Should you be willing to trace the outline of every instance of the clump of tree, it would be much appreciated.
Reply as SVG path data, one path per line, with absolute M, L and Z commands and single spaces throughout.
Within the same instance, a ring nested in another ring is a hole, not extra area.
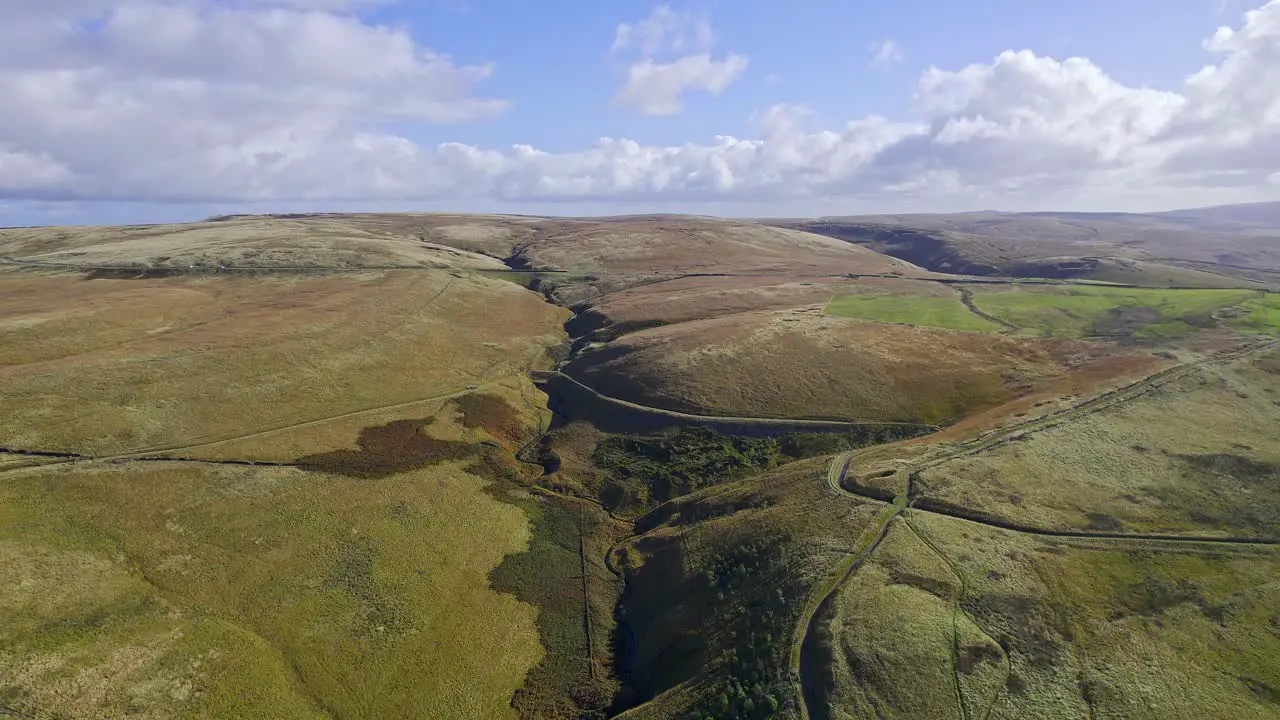
M 894 440 L 915 434 L 911 426 L 883 426 L 863 428 L 843 433 L 793 433 L 769 438 L 727 435 L 710 428 L 681 428 L 650 436 L 612 436 L 598 444 L 592 458 L 593 463 L 621 484 L 605 491 L 604 503 L 615 509 L 624 503 L 622 495 L 630 494 L 630 501 L 643 507 L 650 507 L 719 483 L 740 478 L 793 461 Z
M 786 668 L 789 639 L 807 590 L 788 566 L 786 551 L 788 536 L 779 535 L 751 540 L 716 555 L 702 575 L 718 607 L 716 635 L 725 639 L 719 658 L 722 669 L 712 687 L 686 716 L 687 720 L 759 720 L 776 717 L 782 709 L 792 707 L 795 700 L 787 679 Z

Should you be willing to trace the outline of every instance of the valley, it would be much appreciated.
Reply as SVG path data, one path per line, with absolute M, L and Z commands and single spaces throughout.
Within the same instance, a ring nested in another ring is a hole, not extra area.
M 1280 553 L 1280 277 L 1260 230 L 1144 216 L 1098 219 L 1087 245 L 1040 217 L 954 218 L 947 216 L 761 221 L 675 216 L 563 218 L 434 214 L 228 216 L 182 226 L 0 229 L 0 714 L 16 717 L 403 718 L 1007 718 L 1280 716 L 1280 621 L 1275 614 Z M 1226 248 L 1210 258 L 1191 241 L 1204 231 Z

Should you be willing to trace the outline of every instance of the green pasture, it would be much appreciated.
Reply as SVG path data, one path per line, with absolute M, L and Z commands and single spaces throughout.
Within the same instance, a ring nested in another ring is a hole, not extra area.
M 999 332 L 1001 327 L 969 311 L 957 296 L 948 297 L 891 295 L 846 295 L 833 298 L 826 307 L 825 311 L 827 315 L 890 323 L 896 323 L 961 330 L 988 332 Z

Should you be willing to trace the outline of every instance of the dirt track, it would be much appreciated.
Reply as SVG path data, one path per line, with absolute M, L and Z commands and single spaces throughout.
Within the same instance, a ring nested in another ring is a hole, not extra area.
M 822 618 L 822 610 L 875 551 L 892 523 L 900 517 L 910 526 L 910 514 L 917 512 L 943 516 L 1007 531 L 1093 546 L 1112 546 L 1116 543 L 1148 543 L 1229 547 L 1280 548 L 1280 538 L 1176 535 L 1051 530 L 1012 522 L 977 511 L 933 500 L 919 493 L 914 479 L 921 470 L 940 465 L 956 458 L 980 453 L 1018 437 L 1059 425 L 1072 419 L 1134 400 L 1205 365 L 1232 361 L 1276 347 L 1280 341 L 1267 341 L 1163 370 L 1133 383 L 1067 408 L 986 434 L 950 453 L 905 470 L 908 483 L 894 498 L 889 491 L 861 487 L 849 479 L 849 471 L 855 457 L 866 450 L 850 451 L 834 456 L 829 463 L 826 481 L 832 492 L 840 496 L 887 503 L 878 521 L 862 534 L 863 539 L 871 532 L 870 543 L 859 542 L 860 550 L 856 550 L 827 583 L 819 586 L 802 616 L 791 649 L 791 671 L 800 702 L 801 717 L 805 720 L 825 720 L 827 713 L 810 707 L 818 697 L 816 688 L 812 687 L 812 672 L 806 672 L 806 649 Z M 959 707 L 967 720 L 969 712 L 961 699 Z

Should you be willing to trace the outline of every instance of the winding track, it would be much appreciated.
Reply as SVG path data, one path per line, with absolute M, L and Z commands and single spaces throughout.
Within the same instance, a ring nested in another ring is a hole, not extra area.
M 918 492 L 914 479 L 921 470 L 938 466 L 957 458 L 981 453 L 1017 437 L 1050 428 L 1076 418 L 1137 399 L 1206 365 L 1229 362 L 1274 348 L 1280 341 L 1263 341 L 1239 349 L 1168 368 L 1112 391 L 1060 410 L 987 433 L 953 451 L 905 470 L 908 480 L 903 490 L 888 503 L 878 519 L 862 536 L 873 533 L 871 542 L 853 553 L 836 571 L 833 579 L 815 589 L 798 623 L 791 649 L 791 672 L 803 720 L 811 720 L 815 716 L 810 707 L 817 693 L 807 683 L 802 655 L 809 636 L 821 618 L 820 608 L 831 600 L 875 551 L 894 520 L 902 517 L 910 526 L 909 515 L 917 512 L 943 516 L 1023 534 L 1069 541 L 1083 541 L 1092 543 L 1139 542 L 1200 545 L 1247 546 L 1280 549 L 1280 539 L 1248 537 L 1173 535 L 1130 533 L 1058 531 L 1014 523 L 964 509 L 934 503 Z M 826 482 L 832 492 L 842 497 L 886 502 L 888 493 L 862 488 L 851 489 L 847 480 L 854 459 L 871 448 L 838 453 L 829 463 Z M 957 681 L 956 691 L 962 717 L 968 720 L 969 713 Z M 941 558 L 946 559 L 932 543 L 927 543 Z M 959 577 L 959 569 L 947 562 Z M 982 717 L 989 716 L 993 704 Z
M 929 499 L 916 494 L 912 478 L 920 471 L 968 455 L 977 454 L 1016 437 L 1052 427 L 1077 417 L 1136 399 L 1165 384 L 1178 380 L 1204 364 L 1231 361 L 1278 345 L 1275 340 L 1214 357 L 1175 366 L 1069 408 L 981 435 L 953 452 L 931 460 L 909 471 L 906 489 L 887 503 L 886 493 L 859 493 L 844 486 L 850 465 L 860 450 L 834 456 L 828 468 L 827 483 L 834 492 L 843 497 L 886 502 L 877 522 L 864 531 L 855 547 L 859 548 L 841 565 L 834 578 L 814 591 L 797 627 L 791 650 L 791 668 L 803 719 L 810 720 L 810 691 L 806 688 L 802 662 L 803 646 L 820 617 L 822 608 L 873 554 L 895 520 L 912 512 L 926 512 L 1015 532 L 1052 538 L 1097 541 L 1133 541 L 1208 544 L 1246 544 L 1280 548 L 1280 539 L 1211 537 L 1053 531 L 965 514 L 938 506 L 920 507 L 918 503 Z M 0 449 L 0 453 L 52 458 L 54 462 L 0 470 L 6 472 L 70 462 L 131 460 L 144 461 L 204 462 L 247 465 L 286 465 L 290 464 L 236 460 L 205 460 L 160 455 L 212 446 L 423 403 L 456 397 L 499 383 L 500 379 L 463 390 L 330 416 L 184 446 L 155 447 L 107 456 L 91 456 L 43 451 Z M 153 268 L 134 266 L 91 266 L 23 260 L 0 255 L 0 263 L 29 268 L 59 269 L 86 272 L 156 272 L 175 275 L 224 273 L 357 272 L 388 270 L 424 270 L 447 271 L 452 268 L 401 265 L 344 267 L 324 266 L 241 266 L 210 268 Z M 637 409 L 697 420 L 779 422 L 774 418 L 708 417 L 651 408 L 605 396 L 566 375 L 567 379 L 605 401 L 623 404 Z M 920 278 L 951 285 L 996 284 L 1008 281 L 995 278 Z M 906 425 L 910 423 L 806 421 L 785 421 L 791 423 L 813 423 L 813 427 L 884 425 Z M 961 288 L 962 301 L 973 313 L 1006 327 L 1007 323 L 977 311 L 968 288 Z M 694 275 L 755 276 L 772 273 L 655 273 L 673 279 Z M 800 277 L 903 278 L 886 274 L 801 275 Z M 568 272 L 561 270 L 466 269 L 484 273 L 517 272 Z M 537 487 L 534 491 L 573 501 L 585 500 Z M 606 566 L 616 574 L 620 574 L 611 562 L 614 546 L 606 554 Z M 1054 280 L 1043 283 L 1059 285 L 1088 284 Z M 961 697 L 961 712 L 969 717 Z M 622 718 L 643 705 L 616 716 Z

